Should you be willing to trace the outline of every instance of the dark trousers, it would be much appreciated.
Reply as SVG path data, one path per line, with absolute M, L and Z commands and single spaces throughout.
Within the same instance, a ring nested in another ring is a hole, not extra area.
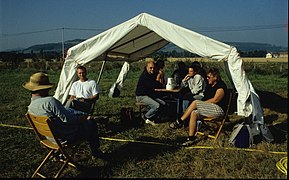
M 87 120 L 86 122 L 82 123 L 79 127 L 78 131 L 75 137 L 74 136 L 74 141 L 78 141 L 76 142 L 82 141 L 86 141 L 89 143 L 90 147 L 92 153 L 95 153 L 98 149 L 100 146 L 100 144 L 98 132 L 98 127 L 95 121 L 91 120 Z

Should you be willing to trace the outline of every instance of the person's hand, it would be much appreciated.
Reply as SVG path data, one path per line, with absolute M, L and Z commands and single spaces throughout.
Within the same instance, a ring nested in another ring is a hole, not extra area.
M 86 100 L 83 98 L 78 98 L 79 101 L 84 102 Z
M 160 76 L 164 76 L 164 70 L 162 69 L 160 69 L 158 73 Z
M 187 74 L 184 79 L 186 81 L 193 76 L 189 74 Z

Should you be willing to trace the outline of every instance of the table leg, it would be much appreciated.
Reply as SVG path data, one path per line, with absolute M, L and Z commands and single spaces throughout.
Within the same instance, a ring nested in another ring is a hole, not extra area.
M 181 102 L 180 98 L 177 98 L 177 117 L 180 118 L 182 114 L 181 113 L 181 108 L 180 107 L 182 103 L 181 104 L 182 100 Z

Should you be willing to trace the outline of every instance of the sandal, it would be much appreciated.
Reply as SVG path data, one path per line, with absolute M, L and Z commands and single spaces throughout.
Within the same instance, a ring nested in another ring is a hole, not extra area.
M 172 123 L 169 125 L 170 128 L 175 129 L 182 128 L 183 126 L 184 125 L 177 122 L 179 121 L 176 121 Z
M 188 137 L 187 139 L 183 144 L 182 142 L 182 146 L 191 146 L 197 143 L 198 141 L 199 140 L 195 137 L 192 139 L 194 140 L 190 140 Z

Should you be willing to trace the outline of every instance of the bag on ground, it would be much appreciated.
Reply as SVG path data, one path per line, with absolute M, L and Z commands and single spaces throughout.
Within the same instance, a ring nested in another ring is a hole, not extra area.
M 236 146 L 234 147 L 243 148 L 251 147 L 253 144 L 253 137 L 250 126 L 247 124 L 242 123 L 240 124 L 235 125 L 232 133 L 230 137 L 229 142 L 230 144 Z
M 121 108 L 120 117 L 120 119 L 121 123 L 126 124 L 131 124 L 131 125 L 135 123 L 135 116 L 134 111 L 132 107 L 127 107 L 129 108 Z
M 109 91 L 109 92 L 108 96 L 112 98 L 115 97 L 119 97 L 120 95 L 120 91 L 116 83 L 114 83 L 111 87 Z

